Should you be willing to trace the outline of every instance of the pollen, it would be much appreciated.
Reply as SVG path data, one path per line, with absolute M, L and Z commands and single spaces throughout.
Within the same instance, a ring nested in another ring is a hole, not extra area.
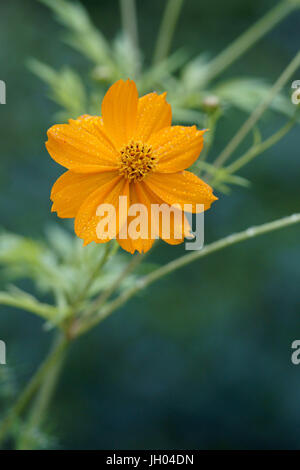
M 150 145 L 143 143 L 139 141 L 131 141 L 128 145 L 124 146 L 120 151 L 119 173 L 131 182 L 142 181 L 148 173 L 152 172 L 156 165 L 158 160 L 153 154 L 152 148 Z

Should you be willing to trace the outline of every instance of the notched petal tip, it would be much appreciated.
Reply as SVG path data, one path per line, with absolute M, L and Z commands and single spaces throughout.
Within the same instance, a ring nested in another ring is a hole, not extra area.
M 172 173 L 184 170 L 192 165 L 198 158 L 202 150 L 204 141 L 203 136 L 205 130 L 198 130 L 196 126 L 173 126 L 162 129 L 157 133 L 152 135 L 149 141 L 158 159 L 158 163 L 156 171 L 160 173 Z
M 145 95 L 139 98 L 138 107 L 138 112 L 136 129 L 134 137 L 139 140 L 148 142 L 152 135 L 164 128 L 171 126 L 172 118 L 172 111 L 171 106 L 165 99 L 167 93 L 160 94 L 153 92 Z
M 216 200 L 216 196 L 213 195 L 212 188 L 198 177 L 189 171 L 183 171 L 176 173 L 164 174 L 152 173 L 144 183 L 159 197 L 168 204 L 172 205 L 177 204 L 184 206 L 190 206 L 191 210 L 185 209 L 188 212 L 196 212 L 203 211 L 196 205 L 204 205 L 204 210 L 209 209 L 212 203 Z

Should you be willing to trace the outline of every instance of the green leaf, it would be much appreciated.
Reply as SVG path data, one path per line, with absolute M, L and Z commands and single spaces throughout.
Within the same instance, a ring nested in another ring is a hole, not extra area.
M 84 86 L 78 74 L 68 67 L 64 67 L 60 71 L 56 71 L 47 65 L 35 59 L 29 59 L 28 64 L 31 71 L 46 83 L 49 87 L 49 94 L 50 98 L 65 110 L 65 114 L 66 120 L 70 118 L 76 118 L 80 115 L 86 113 L 87 107 L 87 98 Z
M 158 63 L 157 65 L 149 67 L 142 75 L 138 81 L 138 88 L 141 93 L 146 93 L 150 91 L 163 91 L 170 90 L 170 82 L 174 84 L 175 80 L 171 75 L 176 71 L 186 62 L 187 58 L 186 54 L 183 50 L 179 50 L 172 54 L 166 59 Z
M 186 64 L 181 73 L 181 80 L 182 84 L 189 92 L 192 91 L 201 89 L 203 79 L 206 73 L 206 67 L 208 63 L 209 59 L 209 54 L 203 52 L 202 54 L 193 59 Z
M 248 113 L 252 112 L 265 98 L 269 92 L 271 87 L 261 79 L 253 78 L 235 78 L 218 85 L 213 89 L 213 93 L 226 103 Z M 294 107 L 289 98 L 279 93 L 274 99 L 270 106 L 270 108 L 285 115 L 291 116 L 294 112 Z
M 236 185 L 244 187 L 249 187 L 251 183 L 246 179 L 242 177 L 229 173 L 226 168 L 218 168 L 211 164 L 202 161 L 198 161 L 196 169 L 200 170 L 205 171 L 211 176 L 210 180 L 210 184 L 216 189 L 228 195 L 230 191 L 230 185 Z
M 110 55 L 111 53 L 109 45 L 105 38 L 99 30 L 95 28 L 91 22 L 88 14 L 84 7 L 80 3 L 63 0 L 39 0 L 44 4 L 48 6 L 55 13 L 57 20 L 69 30 L 66 40 L 67 43 L 97 64 L 104 62 L 110 63 Z
M 45 319 L 50 320 L 54 320 L 59 313 L 58 309 L 50 305 L 43 303 L 39 302 L 35 297 L 19 289 L 15 286 L 11 286 L 10 292 L 0 292 L 0 304 L 25 310 L 40 316 Z

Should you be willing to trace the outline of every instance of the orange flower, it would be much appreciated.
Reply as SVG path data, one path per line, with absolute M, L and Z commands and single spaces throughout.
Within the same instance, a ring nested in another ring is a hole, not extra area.
M 127 196 L 129 205 L 135 203 L 143 204 L 150 210 L 151 204 L 192 204 L 192 212 L 196 212 L 196 204 L 203 204 L 206 211 L 216 199 L 208 185 L 192 173 L 184 170 L 195 162 L 203 146 L 203 138 L 204 130 L 197 130 L 196 127 L 171 126 L 171 107 L 165 100 L 166 92 L 161 95 L 151 93 L 139 98 L 135 83 L 129 79 L 125 82 L 120 80 L 110 87 L 102 102 L 102 117 L 85 115 L 75 120 L 69 120 L 69 124 L 55 125 L 48 130 L 47 150 L 55 161 L 68 169 L 55 183 L 51 191 L 52 209 L 62 218 L 75 218 L 75 233 L 87 244 L 93 241 L 100 243 L 107 242 L 109 238 L 99 239 L 97 233 L 99 218 L 96 211 L 100 204 L 113 204 L 120 219 L 117 230 L 117 240 L 124 249 L 132 253 L 136 250 L 143 253 L 150 249 L 154 241 L 153 232 L 171 244 L 182 243 L 185 233 L 180 238 L 175 237 L 176 226 L 172 231 L 169 238 L 165 239 L 159 226 L 153 228 L 147 239 L 140 238 L 136 239 L 119 237 L 121 226 L 126 220 L 127 214 L 119 214 L 119 196 Z

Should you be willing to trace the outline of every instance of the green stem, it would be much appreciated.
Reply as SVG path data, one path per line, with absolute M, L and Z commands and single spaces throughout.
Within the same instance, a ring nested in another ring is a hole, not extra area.
M 184 0 L 168 0 L 164 13 L 158 36 L 154 53 L 153 62 L 155 64 L 159 63 L 167 57 L 169 52 L 173 36 L 183 3 Z
M 247 152 L 226 168 L 227 172 L 232 173 L 232 174 L 238 171 L 242 167 L 249 163 L 252 159 L 261 154 L 274 145 L 280 140 L 292 129 L 296 122 L 295 118 L 288 122 L 280 129 L 270 137 L 263 142 L 249 149 Z
M 120 4 L 122 23 L 122 27 L 125 34 L 128 38 L 132 46 L 137 52 L 139 48 L 137 19 L 135 0 L 120 0 Z
M 52 367 L 59 359 L 65 350 L 69 343 L 69 342 L 63 335 L 55 348 L 49 354 L 45 360 L 31 379 L 20 396 L 15 404 L 8 413 L 0 425 L 0 445 L 6 437 L 11 427 L 14 423 L 15 419 L 20 415 L 37 390 L 45 376 Z
M 126 302 L 137 293 L 163 277 L 199 259 L 222 249 L 257 236 L 283 228 L 300 222 L 300 214 L 295 214 L 281 219 L 255 227 L 249 228 L 246 230 L 226 237 L 207 246 L 202 250 L 185 255 L 166 264 L 140 279 L 129 289 L 121 294 L 115 299 L 108 304 L 104 305 L 98 314 L 87 320 L 76 333 L 78 337 L 94 327 Z M 62 337 L 55 348 L 40 367 L 23 392 L 0 426 L 0 442 L 2 442 L 14 421 L 21 413 L 35 392 L 46 375 L 57 362 L 66 348 L 69 342 L 65 337 Z M 46 403 L 42 399 L 41 404 Z M 45 395 L 47 399 L 48 391 Z
M 0 305 L 4 305 L 22 309 L 23 310 L 28 311 L 42 317 L 47 320 L 51 319 L 57 315 L 57 307 L 39 302 L 38 300 L 32 297 L 32 298 L 28 295 L 18 298 L 18 296 L 12 297 L 11 293 L 4 292 L 0 292 Z
M 106 243 L 104 250 L 105 250 L 103 255 L 99 262 L 85 283 L 84 287 L 80 291 L 78 295 L 75 299 L 71 304 L 70 309 L 76 311 L 78 306 L 86 297 L 86 293 L 88 289 L 89 289 L 96 279 L 98 275 L 107 262 L 109 258 L 113 256 L 117 250 L 119 246 L 116 242 L 111 241 Z
M 29 414 L 29 417 L 22 431 L 19 442 L 17 445 L 17 450 L 34 450 L 34 440 L 33 436 L 35 430 L 39 429 L 40 425 L 43 421 L 45 414 L 50 402 L 56 386 L 63 363 L 64 357 L 64 352 L 58 356 L 56 360 L 48 370 L 40 387 Z M 54 351 L 61 341 L 61 333 L 55 339 L 53 349 Z
M 188 265 L 192 262 L 222 249 L 257 236 L 283 228 L 300 222 L 300 214 L 296 214 L 255 227 L 249 228 L 246 230 L 226 237 L 208 245 L 202 250 L 191 253 L 178 258 L 155 270 L 151 273 L 138 280 L 131 288 L 121 294 L 115 299 L 108 304 L 104 305 L 98 314 L 86 321 L 77 332 L 77 336 L 81 335 L 88 331 L 99 323 L 129 300 L 130 298 L 156 281 L 184 266 Z M 50 372 L 52 368 L 60 359 L 69 343 L 68 339 L 64 336 L 62 336 L 56 346 L 50 353 L 46 359 L 32 378 L 15 404 L 4 419 L 0 425 L 0 443 L 4 440 L 14 421 L 22 412 L 40 385 L 45 376 Z M 40 399 L 39 405 L 34 412 L 35 417 L 41 404 L 43 410 L 52 388 L 52 384 L 44 393 Z M 53 383 L 53 376 L 49 383 Z
M 64 351 L 69 342 L 68 328 L 66 338 L 60 335 L 53 349 L 31 380 L 13 407 L 0 425 L 0 443 L 5 437 L 14 421 L 21 413 L 38 389 L 42 381 L 44 380 L 34 403 L 23 435 L 18 445 L 18 448 L 30 448 L 31 444 L 32 431 L 37 428 L 49 403 L 57 381 L 62 364 Z M 118 246 L 116 243 L 111 248 L 111 244 L 107 244 L 105 251 L 99 263 L 89 279 L 84 289 L 80 291 L 79 296 L 72 302 L 72 310 L 75 311 L 77 304 L 81 302 L 87 289 L 95 279 L 97 275 L 107 261 L 116 251 Z
M 209 82 L 221 73 L 248 50 L 257 42 L 295 9 L 299 6 L 292 2 L 291 1 L 283 0 L 273 8 L 263 17 L 259 20 L 225 49 L 214 59 L 208 64 L 204 79 L 205 83 Z
M 220 109 L 218 109 L 209 115 L 208 114 L 207 122 L 204 126 L 208 129 L 207 136 L 205 142 L 204 147 L 198 159 L 195 164 L 195 166 L 198 170 L 199 171 L 198 176 L 200 176 L 201 170 L 201 164 L 206 161 L 210 150 L 214 142 L 215 135 L 216 131 L 216 127 L 219 120 L 222 115 L 222 113 Z
M 214 167 L 219 167 L 224 164 L 255 125 L 267 109 L 274 98 L 293 75 L 300 65 L 300 50 L 283 72 L 270 90 L 265 99 L 261 103 L 253 112 L 228 144 L 223 151 L 219 156 L 214 163 Z
M 226 237 L 210 244 L 205 247 L 200 251 L 196 251 L 178 258 L 155 270 L 148 275 L 140 279 L 129 289 L 121 294 L 115 299 L 101 309 L 99 313 L 86 321 L 77 332 L 77 335 L 81 335 L 95 326 L 124 304 L 133 296 L 137 293 L 168 274 L 197 260 L 210 254 L 235 244 L 263 234 L 277 230 L 300 222 L 300 213 L 258 226 L 249 228 L 246 230 Z
M 121 284 L 124 279 L 142 262 L 145 256 L 144 254 L 136 254 L 126 266 L 124 270 L 120 274 L 112 283 L 107 290 L 104 291 L 92 304 L 84 313 L 85 317 L 90 315 L 101 308 Z

